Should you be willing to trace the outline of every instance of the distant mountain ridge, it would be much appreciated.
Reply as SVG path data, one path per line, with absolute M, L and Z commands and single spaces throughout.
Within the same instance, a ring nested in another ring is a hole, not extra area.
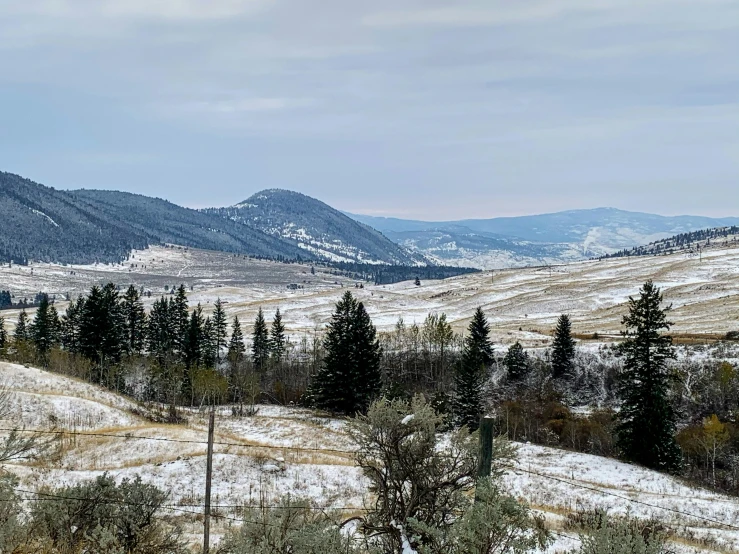
M 466 265 L 483 268 L 507 267 L 539 264 L 560 263 L 601 256 L 648 243 L 679 234 L 706 228 L 739 225 L 739 218 L 712 218 L 700 216 L 664 216 L 606 208 L 574 210 L 549 214 L 440 222 L 429 222 L 349 214 L 354 218 L 383 232 L 391 239 L 439 263 Z
M 376 264 L 427 265 L 427 260 L 421 254 L 413 253 L 392 241 L 375 229 L 351 218 L 321 201 L 297 192 L 280 189 L 270 189 L 258 192 L 239 204 L 224 208 L 210 208 L 203 211 L 252 227 L 269 235 L 295 241 L 300 248 L 317 256 L 336 262 L 355 262 Z
M 316 199 L 296 192 L 274 189 L 259 192 L 232 207 L 195 210 L 178 206 L 165 200 L 123 192 L 103 190 L 60 191 L 13 174 L 0 172 L 0 262 L 51 261 L 65 263 L 117 262 L 126 258 L 131 250 L 164 243 L 229 252 L 270 259 L 327 262 L 349 266 L 383 264 L 413 266 L 425 265 L 474 267 L 488 269 L 559 263 L 604 256 L 699 230 L 739 225 L 739 218 L 712 218 L 697 216 L 663 216 L 605 208 L 516 217 L 433 222 L 345 214 Z

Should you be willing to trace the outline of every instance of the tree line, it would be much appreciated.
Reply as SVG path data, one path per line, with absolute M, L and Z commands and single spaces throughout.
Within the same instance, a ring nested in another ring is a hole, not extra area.
M 305 333 L 297 341 L 288 339 L 279 309 L 269 324 L 260 308 L 247 346 L 238 317 L 228 322 L 220 299 L 207 316 L 200 305 L 190 308 L 184 286 L 157 300 L 146 314 L 139 290 L 132 286 L 121 294 L 112 284 L 92 288 L 89 294 L 70 303 L 61 317 L 50 300 L 44 297 L 32 320 L 22 310 L 12 338 L 0 330 L 0 345 L 10 359 L 38 362 L 52 370 L 77 375 L 142 400 L 169 406 L 165 417 L 177 421 L 177 406 L 233 402 L 235 414 L 252 414 L 258 401 L 296 402 L 344 415 L 364 413 L 376 398 L 409 400 L 415 393 L 425 394 L 437 412 L 450 414 L 450 422 L 474 431 L 482 414 L 494 415 L 498 431 L 512 439 L 566 447 L 601 455 L 619 456 L 659 470 L 682 473 L 723 490 L 739 492 L 739 435 L 736 418 L 739 407 L 739 375 L 730 363 L 677 361 L 669 332 L 669 306 L 663 306 L 661 291 L 649 281 L 630 302 L 624 320 L 623 342 L 594 354 L 578 350 L 568 315 L 559 317 L 550 349 L 543 352 L 527 352 L 519 342 L 504 352 L 495 352 L 490 339 L 490 327 L 482 309 L 476 309 L 465 335 L 455 333 L 444 314 L 430 314 L 420 326 L 399 321 L 392 332 L 378 334 L 363 303 L 347 291 L 338 303 L 325 332 Z M 585 414 L 573 412 L 575 406 L 590 406 Z

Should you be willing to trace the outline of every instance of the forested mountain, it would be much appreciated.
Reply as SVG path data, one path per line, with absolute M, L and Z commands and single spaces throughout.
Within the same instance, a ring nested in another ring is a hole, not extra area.
M 0 172 L 0 260 L 24 263 L 29 259 L 49 261 L 84 263 L 98 261 L 116 261 L 124 257 L 133 248 L 143 248 L 149 243 L 146 234 L 116 220 L 110 221 L 101 214 L 89 209 L 69 193 L 41 185 L 13 174 Z
M 204 211 L 210 214 L 216 214 L 264 232 L 273 236 L 296 241 L 306 251 L 330 261 L 399 264 L 425 264 L 426 260 L 422 255 L 410 252 L 392 241 L 376 230 L 351 218 L 339 211 L 318 200 L 296 192 L 276 189 L 258 192 L 243 202 L 227 208 L 213 208 Z
M 272 259 L 315 259 L 316 256 L 299 248 L 294 241 L 283 240 L 216 215 L 178 206 L 165 200 L 124 192 L 97 190 L 78 190 L 68 193 L 81 203 L 112 221 L 126 222 L 131 227 L 149 237 L 150 242 L 169 243 L 198 248 L 240 253 Z
M 538 215 L 439 222 L 429 222 L 348 214 L 353 218 L 376 228 L 398 243 L 443 263 L 461 264 L 487 268 L 569 261 L 610 254 L 682 233 L 713 227 L 739 225 L 739 218 L 713 218 L 697 216 L 677 216 L 671 217 L 606 208 L 576 210 Z
M 28 259 L 66 263 L 114 262 L 125 258 L 132 249 L 145 248 L 148 244 L 171 243 L 198 248 L 218 250 L 274 259 L 318 259 L 316 255 L 298 247 L 294 241 L 278 238 L 218 216 L 178 206 L 163 200 L 121 192 L 88 190 L 60 191 L 12 174 L 0 172 L 0 260 L 25 264 Z
M 625 249 L 609 255 L 604 256 L 604 258 L 611 258 L 635 256 L 661 255 L 679 252 L 694 252 L 715 246 L 736 245 L 739 241 L 739 226 L 731 226 L 707 229 L 678 234 L 672 237 L 629 249 Z

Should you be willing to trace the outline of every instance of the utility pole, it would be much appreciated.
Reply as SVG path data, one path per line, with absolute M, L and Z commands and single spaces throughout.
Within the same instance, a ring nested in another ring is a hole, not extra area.
M 482 479 L 490 476 L 492 467 L 493 447 L 493 433 L 494 419 L 482 416 L 480 421 L 479 432 L 480 451 L 478 464 L 477 477 L 478 481 Z
M 210 411 L 208 432 L 207 455 L 206 478 L 205 503 L 204 514 L 204 535 L 203 554 L 209 554 L 210 519 L 211 503 L 211 489 L 212 467 L 213 444 L 214 438 L 215 406 Z

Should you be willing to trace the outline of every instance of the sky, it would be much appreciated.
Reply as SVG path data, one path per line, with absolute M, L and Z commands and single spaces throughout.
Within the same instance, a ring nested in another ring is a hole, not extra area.
M 739 1 L 723 0 L 343 0 L 0 0 L 0 168 L 57 188 L 116 189 L 156 196 L 191 207 L 232 205 L 265 188 L 286 188 L 314 196 L 340 209 L 364 214 L 433 220 L 493 217 L 605 206 L 672 215 L 739 216 Z

